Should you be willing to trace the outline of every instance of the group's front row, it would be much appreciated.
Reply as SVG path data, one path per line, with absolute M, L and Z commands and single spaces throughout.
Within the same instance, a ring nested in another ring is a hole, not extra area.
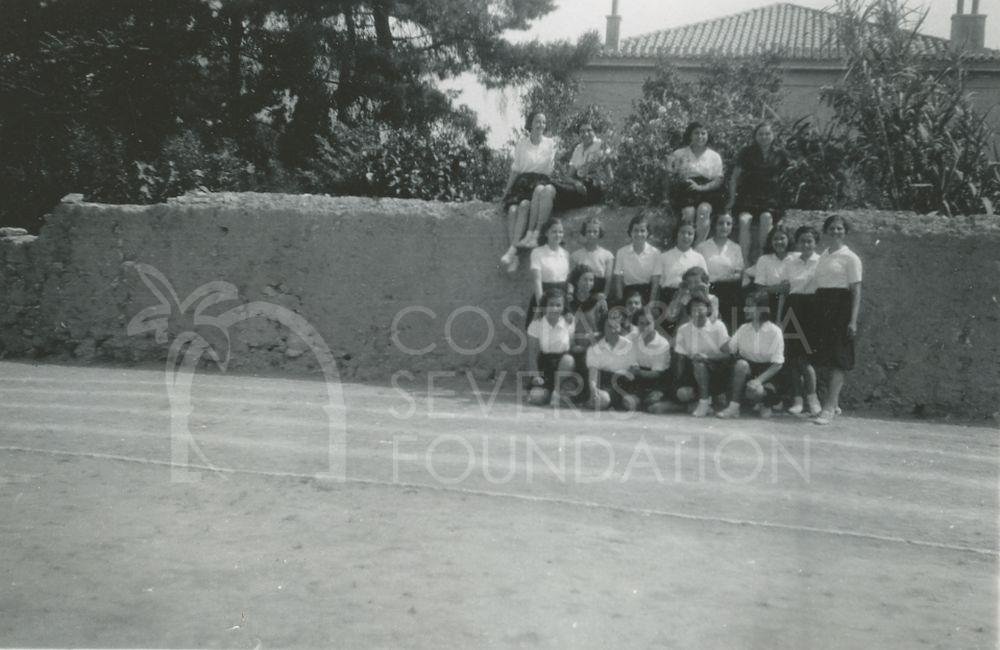
M 531 379 L 529 402 L 536 405 L 573 405 L 598 409 L 642 410 L 654 413 L 688 412 L 699 418 L 714 412 L 721 418 L 737 417 L 745 405 L 767 418 L 788 397 L 793 415 L 803 413 L 803 396 L 792 388 L 803 386 L 793 375 L 815 377 L 803 345 L 788 346 L 797 356 L 786 365 L 785 338 L 806 340 L 810 335 L 806 330 L 807 314 L 786 314 L 783 320 L 793 325 L 784 330 L 772 321 L 767 293 L 753 292 L 744 303 L 745 322 L 731 337 L 724 322 L 713 314 L 714 297 L 700 287 L 686 295 L 685 314 L 668 319 L 666 309 L 642 305 L 634 293 L 624 305 L 594 316 L 604 301 L 566 304 L 566 297 L 560 289 L 547 289 L 540 303 L 541 315 L 528 326 L 528 368 Z M 817 417 L 821 412 L 813 381 L 807 381 L 808 413 Z M 672 341 L 657 330 L 672 323 L 677 326 Z M 602 322 L 603 332 L 594 328 Z

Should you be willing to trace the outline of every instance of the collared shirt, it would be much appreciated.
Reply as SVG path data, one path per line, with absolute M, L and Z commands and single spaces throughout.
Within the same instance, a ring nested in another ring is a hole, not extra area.
M 574 170 L 578 170 L 586 164 L 600 161 L 602 157 L 602 142 L 599 138 L 595 138 L 591 145 L 585 148 L 582 142 L 576 145 L 574 149 L 568 165 Z
M 648 283 L 654 273 L 660 251 L 655 247 L 646 243 L 642 253 L 636 254 L 631 243 L 619 249 L 615 257 L 614 274 L 623 276 L 623 281 L 625 285 Z
M 528 336 L 538 339 L 540 352 L 549 354 L 556 353 L 564 353 L 569 351 L 571 338 L 574 327 L 561 315 L 555 325 L 551 324 L 547 318 L 543 316 L 532 321 L 529 325 L 527 331 Z
M 717 152 L 709 148 L 705 149 L 700 156 L 693 153 L 689 146 L 674 150 L 670 162 L 670 170 L 681 178 L 689 178 L 704 177 L 708 179 L 715 179 L 723 176 L 724 171 L 722 158 Z
M 606 268 L 609 266 L 613 267 L 615 256 L 607 249 L 599 246 L 593 251 L 589 251 L 585 248 L 577 249 L 570 255 L 571 269 L 584 263 L 594 271 L 595 278 L 606 278 Z
M 669 368 L 670 360 L 670 346 L 669 341 L 658 333 L 654 333 L 654 338 L 648 345 L 640 334 L 635 341 L 636 350 L 635 354 L 636 358 L 636 364 L 641 368 L 656 371 L 663 371 Z
M 635 365 L 635 346 L 632 340 L 625 336 L 621 336 L 613 347 L 603 338 L 588 349 L 586 356 L 586 364 L 588 368 L 612 372 L 623 372 Z
M 784 364 L 784 346 L 783 333 L 777 325 L 769 321 L 764 321 L 757 330 L 752 323 L 746 323 L 739 327 L 733 339 L 732 345 L 734 352 L 747 361 L 759 363 Z
M 744 265 L 744 260 L 740 246 L 728 238 L 722 247 L 717 246 L 713 239 L 707 239 L 699 244 L 696 250 L 704 256 L 710 281 L 714 282 L 723 279 L 731 279 L 732 274 L 738 271 L 742 272 Z
M 543 136 L 537 145 L 531 142 L 529 135 L 519 140 L 515 147 L 512 170 L 517 173 L 537 173 L 549 175 L 553 173 L 556 149 L 556 141 L 552 138 Z
M 799 256 L 799 252 L 789 252 L 784 259 L 778 259 L 775 254 L 766 254 L 759 257 L 755 265 L 747 270 L 748 275 L 752 276 L 757 285 L 769 287 L 780 284 L 785 278 L 786 263 L 790 258 Z
M 848 288 L 851 284 L 862 281 L 862 263 L 859 257 L 845 245 L 834 251 L 827 250 L 820 256 L 814 276 L 814 285 L 817 289 L 828 288 Z
M 692 357 L 697 354 L 702 354 L 712 359 L 717 359 L 729 356 L 722 348 L 729 340 L 728 330 L 722 320 L 709 321 L 701 328 L 696 327 L 693 321 L 689 321 L 678 328 L 675 345 L 677 353 L 688 357 Z
M 819 255 L 813 253 L 807 260 L 799 255 L 793 258 L 790 254 L 784 261 L 782 273 L 785 279 L 789 281 L 790 285 L 789 294 L 810 294 L 816 292 L 812 282 L 819 260 Z
M 530 269 L 539 271 L 542 283 L 565 282 L 568 278 L 570 267 L 570 260 L 568 252 L 561 246 L 554 250 L 548 245 L 535 247 L 530 253 Z
M 679 288 L 683 275 L 691 267 L 699 267 L 707 271 L 707 264 L 703 255 L 693 248 L 689 248 L 685 251 L 681 252 L 678 248 L 674 247 L 660 254 L 655 274 L 660 274 L 660 286 L 664 287 Z

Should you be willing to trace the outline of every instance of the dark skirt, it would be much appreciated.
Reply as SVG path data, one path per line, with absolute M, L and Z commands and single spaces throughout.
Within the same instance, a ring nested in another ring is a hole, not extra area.
M 709 372 L 709 395 L 697 395 L 702 399 L 728 393 L 731 385 L 733 365 L 733 361 L 731 357 L 716 359 L 703 362 L 707 367 Z M 695 362 L 690 359 L 685 359 L 683 372 L 677 382 L 676 388 L 687 387 L 697 388 L 697 383 L 695 378 L 694 367 Z
M 719 304 L 719 319 L 723 321 L 730 335 L 734 334 L 738 326 L 744 322 L 742 293 L 740 280 L 731 280 L 710 283 L 710 293 L 717 297 Z
M 815 296 L 815 328 L 817 343 L 813 355 L 813 363 L 818 366 L 848 371 L 853 369 L 855 364 L 855 352 L 854 339 L 848 335 L 852 303 L 851 293 L 849 289 L 836 288 L 818 289 Z
M 725 193 L 721 186 L 719 189 L 703 192 L 690 189 L 686 179 L 682 181 L 676 181 L 671 185 L 670 196 L 672 207 L 678 211 L 686 207 L 696 207 L 701 203 L 709 203 L 712 207 L 713 215 L 718 213 L 725 207 Z M 696 177 L 692 179 L 699 184 L 707 183 L 710 179 L 703 177 Z
M 507 194 L 503 197 L 502 202 L 505 211 L 511 206 L 519 204 L 523 200 L 531 201 L 535 188 L 539 185 L 549 184 L 551 181 L 548 175 L 537 173 L 529 172 L 518 175 Z
M 538 305 L 533 291 L 528 304 L 526 313 L 525 330 L 535 317 Z M 566 293 L 568 288 L 568 282 L 556 282 L 552 283 L 542 283 L 543 294 L 546 290 L 559 289 Z M 569 310 L 569 297 L 566 296 L 564 302 L 564 313 Z
M 785 356 L 787 360 L 806 360 L 811 356 L 817 345 L 817 336 L 815 328 L 815 296 L 811 294 L 790 294 L 786 296 L 784 313 L 782 314 L 780 323 L 784 332 Z

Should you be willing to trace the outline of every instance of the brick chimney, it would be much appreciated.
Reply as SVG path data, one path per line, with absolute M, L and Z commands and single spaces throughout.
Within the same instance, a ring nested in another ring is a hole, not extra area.
M 960 51 L 978 51 L 984 49 L 986 16 L 979 13 L 979 0 L 972 0 L 972 9 L 970 14 L 964 14 L 964 0 L 957 0 L 957 11 L 951 18 L 951 32 L 950 45 L 952 49 Z
M 612 0 L 612 14 L 607 16 L 606 31 L 605 47 L 610 50 L 616 51 L 619 47 L 619 42 L 621 18 L 618 14 L 618 0 Z

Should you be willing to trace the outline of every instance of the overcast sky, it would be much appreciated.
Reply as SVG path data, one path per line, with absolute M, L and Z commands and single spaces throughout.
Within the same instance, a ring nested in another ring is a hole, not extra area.
M 776 4 L 773 0 L 619 0 L 619 13 L 622 17 L 620 37 L 625 38 L 657 30 L 680 26 L 736 13 L 752 8 Z M 536 23 L 529 31 L 510 35 L 512 40 L 574 40 L 585 31 L 598 30 L 603 40 L 606 18 L 610 12 L 612 0 L 559 0 L 557 9 Z M 491 141 L 495 146 L 507 142 L 519 117 L 517 93 L 511 91 L 504 93 L 486 92 L 470 78 L 448 85 L 462 90 L 461 103 L 466 103 L 479 113 L 481 123 L 491 127 Z M 908 6 L 927 10 L 927 17 L 921 31 L 926 34 L 948 38 L 950 31 L 950 17 L 956 10 L 957 0 L 910 1 Z M 1000 47 L 1000 13 L 998 0 L 981 0 L 979 12 L 987 14 L 986 29 L 986 47 Z M 834 4 L 831 0 L 796 0 L 793 4 L 827 10 Z M 966 13 L 971 10 L 972 0 L 966 0 Z

